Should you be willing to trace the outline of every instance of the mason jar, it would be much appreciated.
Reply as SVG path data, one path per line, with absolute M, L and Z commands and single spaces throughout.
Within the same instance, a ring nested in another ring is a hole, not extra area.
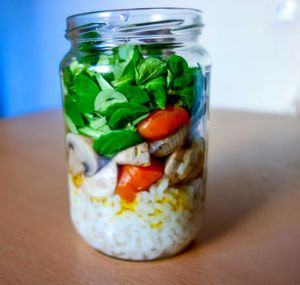
M 68 175 L 71 218 L 78 233 L 90 246 L 108 256 L 128 260 L 151 260 L 172 256 L 183 250 L 196 236 L 201 226 L 205 199 L 207 164 L 207 130 L 210 63 L 207 51 L 202 47 L 199 39 L 203 27 L 201 11 L 193 9 L 165 8 L 147 8 L 104 11 L 74 15 L 67 19 L 67 38 L 71 43 L 71 48 L 62 61 L 60 67 L 61 74 L 68 163 Z

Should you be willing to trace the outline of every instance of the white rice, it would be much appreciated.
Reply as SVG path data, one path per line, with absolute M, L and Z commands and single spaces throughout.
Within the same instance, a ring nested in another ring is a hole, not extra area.
M 168 187 L 168 179 L 164 178 L 150 188 L 149 192 L 146 191 L 138 193 L 136 199 L 133 203 L 129 203 L 121 199 L 119 195 L 115 195 L 102 199 L 97 199 L 87 196 L 80 187 L 76 188 L 71 177 L 69 183 L 72 221 L 80 234 L 92 247 L 108 255 L 129 260 L 149 260 L 159 258 L 176 254 L 189 244 L 195 237 L 202 223 L 202 218 L 204 195 L 204 182 L 200 179 L 195 180 L 187 185 L 175 187 Z

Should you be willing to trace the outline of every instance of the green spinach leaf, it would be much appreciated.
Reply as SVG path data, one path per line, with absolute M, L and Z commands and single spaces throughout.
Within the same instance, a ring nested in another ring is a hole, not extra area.
M 125 83 L 116 88 L 116 92 L 117 91 L 125 95 L 129 102 L 140 104 L 144 104 L 148 102 L 149 102 L 149 97 L 147 93 L 142 89 L 140 87 L 131 85 L 127 83 Z
M 152 108 L 154 109 L 159 108 L 164 109 L 166 106 L 166 101 L 167 99 L 165 87 L 166 87 L 166 82 L 164 77 L 162 76 L 148 82 L 145 86 L 146 90 L 147 90 L 150 97 L 151 105 Z
M 117 103 L 127 102 L 127 101 L 126 97 L 122 94 L 114 90 L 105 89 L 107 90 L 102 90 L 97 96 L 95 100 L 95 111 L 96 111 L 102 114 L 103 113 L 104 114 L 109 107 Z
M 95 99 L 100 90 L 96 83 L 90 78 L 88 76 L 81 74 L 80 74 L 75 77 L 74 84 L 75 97 L 76 101 L 76 105 L 80 112 L 83 113 L 89 113 L 94 111 L 94 105 Z
M 187 70 L 183 75 L 176 78 L 173 83 L 173 88 L 176 89 L 182 89 L 193 84 L 193 75 L 191 71 L 189 70 Z
M 144 59 L 137 65 L 136 70 L 136 81 L 137 85 L 139 85 L 143 84 L 148 81 L 152 80 L 166 73 L 166 69 L 163 61 L 157 58 L 151 57 L 147 57 L 149 58 Z
M 112 157 L 119 152 L 134 145 L 141 143 L 143 140 L 135 131 L 125 130 L 115 130 L 103 135 L 102 135 L 96 140 L 94 142 L 93 147 L 96 152 L 103 156 L 110 157 Z
M 149 113 L 145 114 L 137 118 L 133 121 L 132 122 L 133 127 L 134 126 L 138 124 L 138 123 L 142 121 L 149 116 Z
M 158 77 L 150 81 L 149 81 L 144 85 L 143 85 L 146 89 L 150 87 L 151 86 L 160 85 L 164 87 L 166 87 L 166 81 L 164 76 L 159 76 L 161 77 Z
M 101 54 L 98 59 L 97 66 L 107 66 L 109 67 L 115 63 L 115 57 L 114 55 L 102 54 Z
M 127 61 L 132 57 L 134 52 L 138 49 L 138 47 L 133 45 L 123 45 L 118 47 L 114 50 L 117 54 L 117 56 L 119 61 Z
M 82 117 L 79 111 L 76 106 L 73 96 L 69 95 L 67 95 L 66 97 L 65 95 L 64 106 L 65 112 L 66 114 L 75 125 L 79 127 L 83 127 L 84 126 L 84 122 Z
M 131 120 L 132 122 L 132 111 L 129 109 L 125 108 L 121 108 L 112 114 L 108 124 L 111 129 L 113 130 L 117 129 L 121 129 L 125 127 Z
M 104 115 L 109 119 L 110 119 L 113 114 L 119 109 L 124 108 L 128 109 L 131 111 L 131 115 L 133 119 L 134 119 L 147 113 L 149 113 L 149 108 L 145 107 L 145 106 L 134 103 L 128 102 L 124 102 L 122 103 L 118 103 L 114 104 L 107 108 Z
M 182 101 L 184 105 L 185 106 L 189 109 L 191 109 L 193 105 L 195 96 L 194 95 L 195 91 L 193 86 L 189 87 L 187 87 L 184 89 L 177 92 L 179 93 L 177 93 Z
M 188 65 L 185 59 L 182 57 L 178 55 L 172 55 L 168 57 L 166 61 L 166 65 L 168 70 L 174 77 L 175 78 L 179 76 L 183 75 L 184 71 L 188 69 Z
M 98 83 L 101 88 L 101 90 L 109 89 L 113 90 L 113 88 L 107 81 L 100 73 L 98 73 L 95 75 Z
M 71 93 L 71 89 L 73 82 L 73 77 L 72 72 L 69 66 L 65 67 L 64 67 L 62 72 L 63 74 L 63 83 L 66 89 L 67 93 Z
M 123 62 L 121 63 L 119 63 L 114 66 L 114 71 L 115 77 L 116 79 L 116 72 L 118 72 L 121 74 L 116 80 L 112 81 L 113 86 L 116 87 L 122 84 L 127 83 L 133 83 L 135 79 L 134 74 L 134 64 L 131 62 L 127 63 Z
M 179 77 L 183 77 L 183 79 L 179 79 L 182 81 L 187 79 L 186 78 L 190 72 L 189 73 L 189 69 L 188 64 L 184 58 L 178 55 L 172 55 L 167 58 L 166 63 L 167 68 L 168 72 L 167 80 L 168 88 L 173 88 L 174 86 L 174 81 Z M 178 87 L 178 82 L 177 84 L 177 89 Z
M 80 38 L 84 40 L 79 44 L 79 49 L 82 51 L 90 51 L 94 50 L 95 46 L 95 45 L 99 43 L 99 40 L 97 40 L 99 37 L 99 33 L 94 31 L 90 32 L 88 32 L 82 35 Z
M 132 80 L 131 77 L 132 77 L 129 71 L 129 73 L 130 74 L 125 74 L 124 70 L 128 64 L 128 62 L 117 62 L 113 67 L 113 72 L 115 80 L 113 83 L 117 83 L 121 78 L 123 74 L 123 81 L 127 82 L 126 81 L 125 79 L 128 79 L 128 81 Z M 128 78 L 125 77 L 125 75 L 127 75 Z
M 124 45 L 125 46 L 121 46 L 117 49 L 118 53 L 118 57 L 119 61 L 113 66 L 113 71 L 115 80 L 112 83 L 114 87 L 116 87 L 122 84 L 127 83 L 133 83 L 135 80 L 135 68 L 139 60 L 142 58 L 140 50 L 138 46 L 134 46 Z
M 166 106 L 166 93 L 165 89 L 161 86 L 160 85 L 155 88 L 152 89 L 151 87 L 149 90 L 149 94 L 151 98 L 151 108 L 154 109 L 161 108 L 159 109 L 164 109 Z
M 98 61 L 98 54 L 94 53 L 90 53 L 92 54 L 85 55 L 79 58 L 79 63 L 83 64 L 92 65 L 96 64 Z

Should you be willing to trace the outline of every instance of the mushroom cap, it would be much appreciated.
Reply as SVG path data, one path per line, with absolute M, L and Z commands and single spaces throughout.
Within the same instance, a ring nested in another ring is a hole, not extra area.
M 100 167 L 104 160 L 93 150 L 92 145 L 92 141 L 89 139 L 83 136 L 71 133 L 66 134 L 66 141 L 68 152 L 68 160 L 69 168 L 70 172 L 74 175 L 81 173 L 83 173 L 87 176 L 91 176 L 95 174 Z
M 180 147 L 182 146 L 186 139 L 188 131 L 188 128 L 186 124 L 185 124 L 174 133 L 167 137 L 161 140 L 155 141 L 150 143 L 150 153 L 154 155 L 154 156 L 161 157 L 166 156 L 170 154 Z

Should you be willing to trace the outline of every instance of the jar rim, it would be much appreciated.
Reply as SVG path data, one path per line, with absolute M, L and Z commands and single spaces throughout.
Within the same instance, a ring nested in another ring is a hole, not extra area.
M 201 30 L 204 25 L 202 21 L 202 10 L 191 8 L 165 7 L 155 7 L 153 8 L 135 8 L 106 10 L 82 13 L 72 15 L 67 18 L 67 25 L 66 38 L 73 40 L 80 40 L 79 35 L 96 30 L 103 40 L 140 37 L 149 38 L 159 38 L 166 37 L 166 33 L 170 36 L 178 37 L 197 36 L 201 34 Z M 87 41 L 86 36 L 83 41 Z

